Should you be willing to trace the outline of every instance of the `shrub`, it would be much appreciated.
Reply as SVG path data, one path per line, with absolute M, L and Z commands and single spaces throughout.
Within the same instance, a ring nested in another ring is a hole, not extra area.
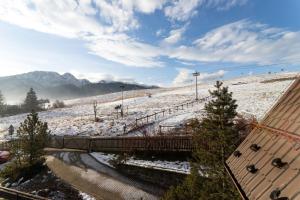
M 62 101 L 56 100 L 52 105 L 53 108 L 64 108 L 65 106 L 64 102 Z
M 0 172 L 0 176 L 4 178 L 9 178 L 13 181 L 15 181 L 23 177 L 25 181 L 26 180 L 31 178 L 41 171 L 46 167 L 44 164 L 45 160 L 46 159 L 42 158 L 36 161 L 31 165 L 29 163 L 25 162 L 20 165 L 20 164 L 15 161 L 13 161 L 5 166 L 5 168 Z

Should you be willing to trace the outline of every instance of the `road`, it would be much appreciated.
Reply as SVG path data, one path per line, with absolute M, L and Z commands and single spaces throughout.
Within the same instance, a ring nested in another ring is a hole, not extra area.
M 52 171 L 59 177 L 81 191 L 91 195 L 97 199 L 112 200 L 124 199 L 137 200 L 154 200 L 159 199 L 159 195 L 163 193 L 161 189 L 155 186 L 137 181 L 124 176 L 113 169 L 106 166 L 98 162 L 86 153 L 78 152 L 57 152 L 47 156 L 47 164 Z

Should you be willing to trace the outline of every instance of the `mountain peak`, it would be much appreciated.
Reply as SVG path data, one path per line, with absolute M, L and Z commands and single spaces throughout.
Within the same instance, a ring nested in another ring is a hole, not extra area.
M 75 76 L 70 73 L 64 73 L 62 76 L 66 78 L 75 79 L 76 79 Z

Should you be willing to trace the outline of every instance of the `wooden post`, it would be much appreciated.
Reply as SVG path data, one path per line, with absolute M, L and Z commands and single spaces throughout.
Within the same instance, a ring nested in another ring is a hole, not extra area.
M 66 137 L 64 136 L 63 135 L 63 140 L 62 149 L 64 149 L 65 143 L 64 138 Z
M 146 119 L 147 117 L 147 122 L 148 124 L 148 120 L 149 116 L 147 114 Z
M 91 153 L 91 145 L 92 139 L 90 138 L 88 138 L 89 143 L 88 146 L 88 152 Z
M 188 134 L 187 131 L 187 124 L 185 124 L 185 128 L 186 136 Z

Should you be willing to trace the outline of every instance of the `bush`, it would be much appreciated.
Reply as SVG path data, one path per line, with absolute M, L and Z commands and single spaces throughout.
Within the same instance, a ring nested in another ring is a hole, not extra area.
M 10 178 L 13 181 L 15 181 L 21 178 L 22 176 L 24 179 L 25 180 L 30 179 L 40 172 L 41 171 L 47 166 L 44 165 L 45 159 L 43 158 L 30 165 L 29 163 L 25 162 L 20 165 L 17 161 L 13 161 L 5 166 L 5 168 L 0 172 L 0 176 L 6 179 L 6 178 Z
M 201 200 L 206 198 L 201 192 L 201 188 L 202 188 L 204 183 L 205 183 L 206 178 L 201 176 L 200 175 L 198 171 L 194 168 L 192 168 L 191 174 L 187 176 L 187 177 L 182 184 L 175 187 L 173 186 L 166 192 L 162 198 L 162 200 L 187 200 L 185 199 L 194 200 Z
M 62 101 L 56 100 L 52 105 L 53 108 L 64 108 L 65 106 L 64 102 Z

